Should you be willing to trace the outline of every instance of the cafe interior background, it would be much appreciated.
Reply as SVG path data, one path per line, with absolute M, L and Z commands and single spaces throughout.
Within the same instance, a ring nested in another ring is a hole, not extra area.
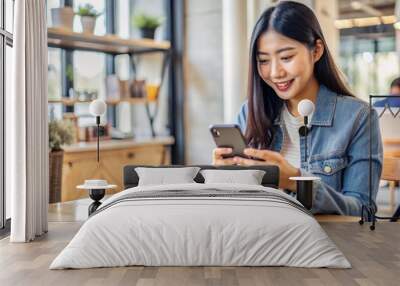
M 222 1 L 206 0 L 200 1 L 146 0 L 47 0 L 48 42 L 48 112 L 53 149 L 50 155 L 50 203 L 67 202 L 87 197 L 87 192 L 75 190 L 86 178 L 101 177 L 118 186 L 113 192 L 122 190 L 122 166 L 130 164 L 156 165 L 179 164 L 209 164 L 214 143 L 208 129 L 209 124 L 232 122 L 246 95 L 247 57 L 251 29 L 261 12 L 276 1 Z M 345 75 L 351 88 L 357 96 L 368 102 L 369 94 L 388 94 L 391 80 L 399 76 L 400 32 L 394 25 L 400 18 L 400 2 L 392 0 L 355 1 L 341 0 L 311 0 L 302 2 L 314 8 L 335 59 Z M 96 159 L 96 121 L 89 111 L 89 103 L 97 97 L 107 102 L 107 111 L 101 118 L 101 124 L 105 126 L 100 133 L 100 165 Z M 383 184 L 377 199 L 380 213 L 390 214 L 399 202 L 398 194 L 388 189 L 399 187 L 395 183 Z M 385 133 L 385 151 L 394 156 L 400 156 L 399 142 L 400 133 L 393 118 L 380 126 L 392 130 Z M 3 46 L 6 55 L 12 52 L 12 28 L 13 0 L 2 0 L 5 11 Z M 76 12 L 84 4 L 90 4 L 98 13 L 93 32 L 89 23 L 84 23 L 84 14 L 74 16 L 70 19 L 55 8 L 70 7 Z M 6 98 L 11 94 L 8 77 L 13 65 L 11 57 L 5 56 L 3 80 Z M 3 226 L 10 217 L 10 195 L 3 187 L 2 220 Z M 140 27 L 146 22 L 157 26 L 153 40 Z M 57 142 L 63 143 L 60 150 Z

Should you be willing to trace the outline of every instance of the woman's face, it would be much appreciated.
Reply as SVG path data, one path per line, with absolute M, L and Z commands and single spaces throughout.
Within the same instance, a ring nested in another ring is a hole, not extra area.
M 304 92 L 307 85 L 313 78 L 314 63 L 319 59 L 321 55 L 310 49 L 305 45 L 297 41 L 282 35 L 273 30 L 269 30 L 259 37 L 257 45 L 257 53 L 258 71 L 261 77 L 268 85 L 272 87 L 278 96 L 282 99 L 287 100 L 292 99 L 300 95 Z

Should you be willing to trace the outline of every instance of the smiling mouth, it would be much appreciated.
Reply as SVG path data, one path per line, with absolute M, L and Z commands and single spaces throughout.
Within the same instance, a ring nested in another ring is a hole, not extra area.
M 294 79 L 291 80 L 283 82 L 275 83 L 274 83 L 278 90 L 282 92 L 284 92 L 288 90 L 292 84 L 294 80 Z

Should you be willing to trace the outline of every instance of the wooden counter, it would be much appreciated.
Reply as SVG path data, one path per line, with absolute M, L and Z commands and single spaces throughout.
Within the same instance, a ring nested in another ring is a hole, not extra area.
M 121 140 L 110 140 L 100 141 L 100 152 L 103 152 L 105 150 L 111 150 L 127 148 L 148 146 L 167 145 L 173 145 L 174 141 L 173 137 L 156 137 L 154 138 L 140 138 Z M 64 151 L 70 153 L 91 151 L 97 151 L 97 142 L 82 142 L 63 147 Z
M 97 142 L 92 142 L 88 143 L 84 142 L 75 144 L 64 148 L 63 170 L 62 181 L 61 201 L 68 201 L 86 197 L 88 196 L 87 191 L 83 190 L 77 190 L 76 186 L 84 183 L 85 179 L 105 179 L 111 184 L 115 184 L 119 187 L 112 191 L 107 191 L 108 194 L 121 191 L 123 186 L 123 167 L 126 165 L 166 165 L 170 164 L 170 147 L 174 142 L 173 137 L 156 137 L 154 138 L 142 138 L 126 140 L 109 140 L 100 142 L 100 163 L 97 162 Z

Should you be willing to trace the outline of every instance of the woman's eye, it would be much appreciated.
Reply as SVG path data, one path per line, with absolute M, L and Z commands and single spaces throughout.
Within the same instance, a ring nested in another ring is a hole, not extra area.
M 286 61 L 288 61 L 292 59 L 294 57 L 292 56 L 285 56 L 287 57 L 282 57 L 281 60 Z
M 260 59 L 257 61 L 261 64 L 265 64 L 269 63 L 269 60 L 265 59 Z

